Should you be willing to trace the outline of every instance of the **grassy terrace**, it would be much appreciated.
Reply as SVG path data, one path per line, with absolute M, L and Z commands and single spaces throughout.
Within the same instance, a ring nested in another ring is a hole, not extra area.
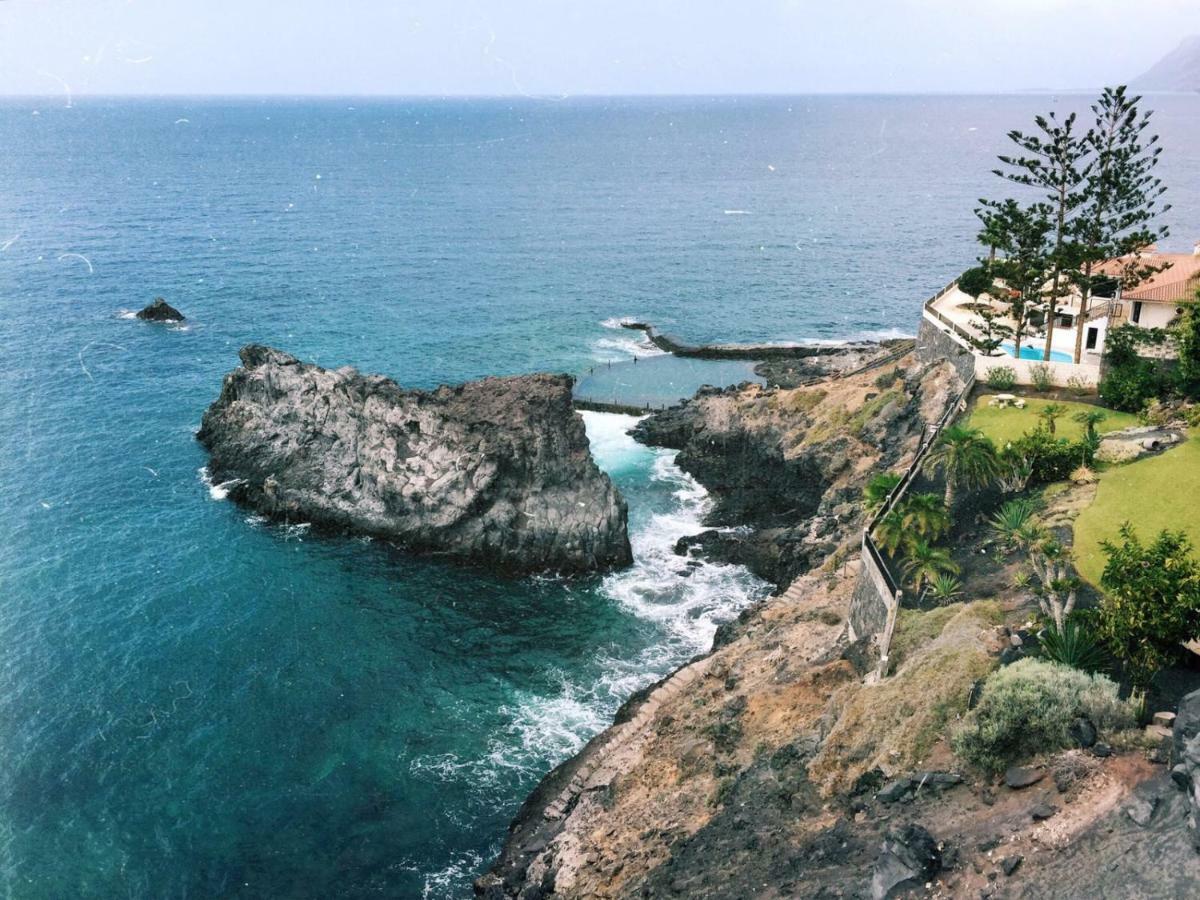
M 1082 437 L 1084 427 L 1072 419 L 1076 413 L 1097 409 L 1092 405 L 1070 401 L 1052 401 L 1026 397 L 1025 409 L 1008 408 L 991 408 L 987 404 L 994 394 L 981 394 L 976 400 L 969 417 L 968 426 L 980 429 L 1001 448 L 1037 427 L 1041 421 L 1038 417 L 1039 411 L 1052 402 L 1067 408 L 1067 412 L 1056 421 L 1056 435 L 1074 440 Z M 1104 410 L 1107 417 L 1097 428 L 1102 433 L 1139 425 L 1135 415 L 1111 410 Z
M 1096 585 L 1103 570 L 1104 556 L 1100 546 L 1102 540 L 1116 540 L 1121 524 L 1127 520 L 1133 524 L 1144 542 L 1148 542 L 1163 528 L 1185 531 L 1195 546 L 1200 548 L 1200 439 L 1193 438 L 1166 452 L 1125 465 L 1113 467 L 1101 474 L 1095 501 L 1081 513 L 1075 523 L 1075 545 L 1078 572 L 1090 582 Z

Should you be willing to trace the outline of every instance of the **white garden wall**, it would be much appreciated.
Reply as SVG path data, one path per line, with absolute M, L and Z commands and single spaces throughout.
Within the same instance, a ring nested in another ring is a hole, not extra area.
M 1094 365 L 1059 362 L 1044 363 L 1036 360 L 1016 359 L 1006 355 L 991 357 L 975 355 L 975 374 L 980 384 L 985 384 L 988 372 L 996 368 L 1006 367 L 1015 371 L 1017 384 L 1028 385 L 1033 384 L 1032 369 L 1037 366 L 1045 366 L 1049 368 L 1054 384 L 1064 388 L 1073 377 L 1092 388 L 1098 385 L 1100 374 L 1099 366 Z

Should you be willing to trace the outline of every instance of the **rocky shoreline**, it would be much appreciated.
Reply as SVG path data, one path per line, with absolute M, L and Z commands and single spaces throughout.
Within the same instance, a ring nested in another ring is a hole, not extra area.
M 694 399 L 641 421 L 638 440 L 680 450 L 676 461 L 712 493 L 711 530 L 681 539 L 676 551 L 739 562 L 778 585 L 780 592 L 720 628 L 711 651 L 627 701 L 611 727 L 544 778 L 515 817 L 500 855 L 475 884 L 476 895 L 491 900 L 562 898 L 939 897 L 1184 897 L 1200 883 L 1200 865 L 1186 817 L 1200 818 L 1200 693 L 1190 714 L 1177 720 L 1174 752 L 1150 736 L 1144 752 L 1116 753 L 1103 743 L 1038 760 L 1005 783 L 964 771 L 945 738 L 948 719 L 965 713 L 979 684 L 1020 637 L 1006 622 L 1028 614 L 1020 594 L 906 614 L 893 643 L 894 675 L 872 684 L 873 659 L 846 632 L 857 577 L 862 488 L 871 474 L 907 465 L 927 425 L 937 420 L 964 384 L 954 365 L 935 354 L 915 353 L 877 369 L 791 388 L 750 385 L 701 391 Z M 1157 759 L 1180 759 L 1170 775 Z
M 539 571 L 586 572 L 625 566 L 631 561 L 625 500 L 592 459 L 583 423 L 571 404 L 572 379 L 565 375 L 536 375 L 489 379 L 431 391 L 405 390 L 384 376 L 364 375 L 349 367 L 328 371 L 271 348 L 251 344 L 240 351 L 241 366 L 226 376 L 219 399 L 205 412 L 198 438 L 210 452 L 210 478 L 229 484 L 229 497 L 271 517 L 380 536 L 413 551 L 440 554 L 515 573 Z

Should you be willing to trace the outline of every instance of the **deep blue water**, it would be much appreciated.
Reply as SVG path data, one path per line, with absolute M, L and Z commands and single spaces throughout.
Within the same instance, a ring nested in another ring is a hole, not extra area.
M 578 372 L 647 351 L 637 336 L 608 326 L 621 315 L 652 321 L 691 341 L 832 339 L 913 332 L 920 303 L 972 259 L 973 198 L 996 188 L 988 170 L 1007 130 L 1050 105 L 1082 106 L 1086 98 L 1037 97 L 518 101 L 238 100 L 16 100 L 0 103 L 0 482 L 5 527 L 0 552 L 0 881 L 10 897 L 464 897 L 525 794 L 544 772 L 600 730 L 623 697 L 707 646 L 714 627 L 764 590 L 742 570 L 709 565 L 685 580 L 669 552 L 675 538 L 696 528 L 706 499 L 665 454 L 632 444 L 619 417 L 588 416 L 595 452 L 629 497 L 637 565 L 608 579 L 510 581 L 401 555 L 383 545 L 264 525 L 205 485 L 193 432 L 244 342 L 265 341 L 326 365 L 354 364 L 414 386 L 543 368 Z M 1177 249 L 1200 237 L 1200 97 L 1158 97 Z M 126 315 L 160 293 L 190 317 L 186 328 L 151 327 Z

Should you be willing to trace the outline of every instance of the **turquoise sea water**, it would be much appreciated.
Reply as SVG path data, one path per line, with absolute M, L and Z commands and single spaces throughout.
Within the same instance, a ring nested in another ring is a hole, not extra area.
M 204 454 L 192 435 L 242 344 L 261 340 L 326 365 L 354 364 L 418 387 L 494 373 L 587 369 L 651 352 L 640 336 L 613 326 L 623 315 L 654 322 L 691 341 L 832 339 L 912 333 L 921 302 L 970 261 L 973 199 L 993 187 L 987 173 L 1004 131 L 1051 104 L 1082 106 L 1085 98 L 804 98 L 532 101 L 226 100 L 10 100 L 0 109 L 0 491 L 5 526 L 0 561 L 0 882 L 11 897 L 463 897 L 537 778 L 603 727 L 622 698 L 708 646 L 714 627 L 765 590 L 742 569 L 709 565 L 685 579 L 669 549 L 702 518 L 705 494 L 662 453 L 632 443 L 623 417 L 588 415 L 595 454 L 629 497 L 636 566 L 605 578 L 511 580 L 404 556 L 384 545 L 263 524 L 203 479 Z M 1199 97 L 1160 98 L 1177 248 L 1200 236 Z M 189 315 L 184 327 L 147 326 L 128 315 L 159 293 Z

